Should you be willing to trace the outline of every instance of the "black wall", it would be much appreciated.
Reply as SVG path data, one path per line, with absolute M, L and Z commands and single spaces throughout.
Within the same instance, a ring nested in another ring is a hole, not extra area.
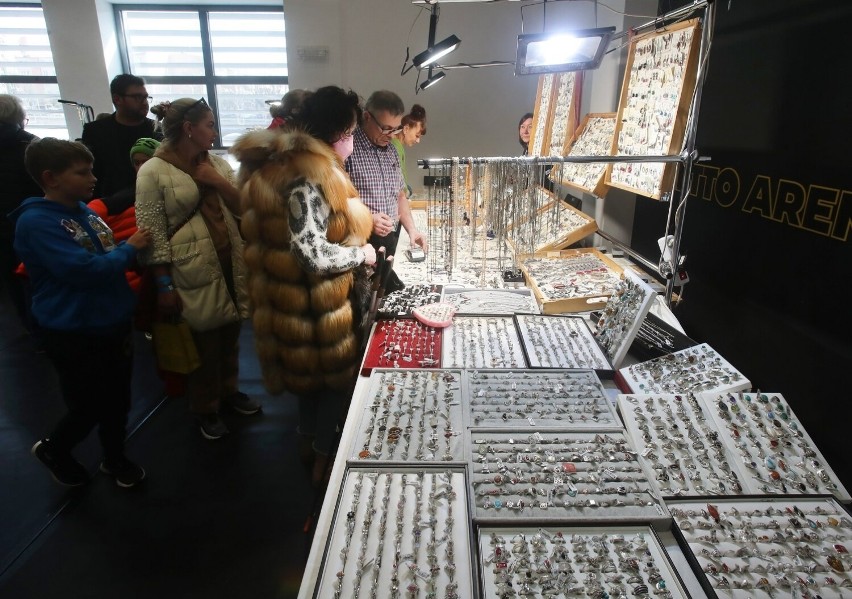
M 852 376 L 852 208 L 852 133 L 849 26 L 852 21 L 852 3 L 847 0 L 717 0 L 716 27 L 700 112 L 698 150 L 713 159 L 696 167 L 687 208 L 683 244 L 690 281 L 676 313 L 689 335 L 714 347 L 762 390 L 783 393 L 847 488 L 852 490 L 852 395 L 847 378 Z M 656 239 L 662 236 L 668 206 L 646 198 L 637 198 L 633 243 L 645 256 L 659 256 Z M 660 10 L 667 11 L 676 3 L 663 1 Z

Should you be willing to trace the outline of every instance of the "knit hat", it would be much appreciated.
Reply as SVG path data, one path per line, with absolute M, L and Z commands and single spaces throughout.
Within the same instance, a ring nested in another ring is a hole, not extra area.
M 131 159 L 135 153 L 142 153 L 152 158 L 156 150 L 160 145 L 160 142 L 151 138 L 139 138 L 134 144 L 130 150 L 130 155 Z

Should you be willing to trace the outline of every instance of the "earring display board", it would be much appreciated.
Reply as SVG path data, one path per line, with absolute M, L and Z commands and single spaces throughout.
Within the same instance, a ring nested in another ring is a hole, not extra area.
M 550 148 L 546 147 L 550 137 L 549 131 L 551 107 L 555 90 L 555 82 L 556 78 L 554 74 L 546 74 L 539 77 L 538 87 L 533 119 L 531 137 L 528 146 L 528 156 L 544 156 Z
M 450 327 L 443 330 L 444 336 L 442 363 L 448 368 L 526 368 L 527 364 L 524 356 L 523 347 L 511 316 L 457 316 Z
M 596 433 L 536 432 L 531 435 L 517 432 L 481 432 L 472 429 L 471 463 L 469 469 L 475 518 L 481 521 L 492 520 L 512 521 L 522 519 L 595 522 L 640 521 L 667 524 L 669 517 L 667 511 L 648 481 L 648 476 L 635 451 L 622 433 Z
M 593 334 L 611 362 L 614 368 L 618 368 L 622 363 L 645 318 L 657 293 L 629 269 L 623 272 L 623 277 L 604 307 Z
M 639 329 L 631 347 L 631 354 L 644 361 L 656 358 L 689 347 L 697 345 L 697 342 L 672 327 L 649 311 Z
M 692 19 L 634 38 L 630 44 L 618 110 L 612 151 L 612 155 L 670 155 L 679 153 L 684 139 L 689 112 L 696 81 L 700 35 L 699 19 Z M 660 200 L 665 191 L 673 188 L 676 163 L 616 163 L 608 166 L 606 180 L 608 185 Z
M 362 366 L 361 375 L 368 376 L 373 368 L 433 368 L 441 366 L 442 339 L 442 329 L 427 326 L 414 319 L 382 320 L 374 324 Z
M 703 393 L 700 397 L 720 431 L 720 441 L 735 451 L 739 460 L 745 466 L 748 481 L 756 494 L 834 494 L 839 500 L 849 503 L 852 499 L 782 395 L 757 391 L 753 393 Z
M 542 155 L 563 156 L 566 150 L 566 142 L 571 139 L 575 129 L 576 121 L 578 99 L 575 92 L 576 90 L 577 72 L 564 72 L 556 75 L 553 85 L 555 90 L 551 106 L 550 115 L 549 138 L 547 148 L 543 148 Z
M 589 113 L 584 118 L 574 135 L 569 141 L 566 156 L 611 156 L 616 123 L 616 113 Z M 601 163 L 573 163 L 567 162 L 553 167 L 550 175 L 551 179 L 564 186 L 600 197 L 604 197 L 610 188 L 604 182 L 607 164 Z
M 714 499 L 710 502 L 695 500 L 669 501 L 668 505 L 687 554 L 702 586 L 709 597 L 723 599 L 765 599 L 817 597 L 838 599 L 849 596 L 852 585 L 852 560 L 848 551 L 852 546 L 852 518 L 833 498 L 797 498 Z
M 607 397 L 601 382 L 592 370 L 550 370 L 546 371 L 516 370 L 467 370 L 465 395 L 470 412 L 469 423 L 473 426 L 489 429 L 511 428 L 515 429 L 548 428 L 621 431 L 622 425 Z
M 591 369 L 612 375 L 613 367 L 583 318 L 572 316 L 534 315 L 518 315 L 516 317 L 523 345 L 531 368 L 572 368 Z
M 632 393 L 736 392 L 751 389 L 751 382 L 707 344 L 701 344 L 648 361 L 622 368 L 618 372 Z
M 503 599 L 509 597 L 632 597 L 655 596 L 670 599 L 685 599 L 689 597 L 669 557 L 653 529 L 647 526 L 567 527 L 480 527 L 478 537 L 483 596 L 487 599 Z
M 413 309 L 425 305 L 439 302 L 441 298 L 442 286 L 433 284 L 416 284 L 407 286 L 403 289 L 384 296 L 377 314 L 377 318 L 401 318 L 410 317 Z
M 462 371 L 452 370 L 375 369 L 371 374 L 366 403 L 350 455 L 350 463 L 369 461 L 406 463 L 411 462 L 462 462 L 466 460 L 463 434 Z
M 559 250 L 579 241 L 598 230 L 597 223 L 592 217 L 573 207 L 542 187 L 536 185 L 534 193 L 538 195 L 538 204 L 542 206 L 532 218 L 516 219 L 507 229 L 507 239 L 516 253 L 530 253 Z
M 456 307 L 457 314 L 478 314 L 501 315 L 520 313 L 538 313 L 538 306 L 530 289 L 525 288 L 515 289 L 471 289 L 459 287 L 445 286 L 443 290 L 442 302 L 451 304 Z
M 528 255 L 518 256 L 518 264 L 539 302 L 542 313 L 553 314 L 593 310 L 604 305 L 620 280 L 623 269 L 615 262 L 595 249 L 587 248 L 555 252 L 545 252 Z
M 349 470 L 342 486 L 315 597 L 354 598 L 444 597 L 449 598 L 474 597 L 474 581 L 464 474 L 460 471 L 384 471 L 353 468 Z
M 653 473 L 651 480 L 662 497 L 683 496 L 733 495 L 751 492 L 747 476 L 740 467 L 732 452 L 732 446 L 722 442 L 717 426 L 705 405 L 692 394 L 675 395 L 660 394 L 656 395 L 618 395 L 618 408 L 629 437 L 640 452 L 640 459 L 644 461 L 649 472 Z

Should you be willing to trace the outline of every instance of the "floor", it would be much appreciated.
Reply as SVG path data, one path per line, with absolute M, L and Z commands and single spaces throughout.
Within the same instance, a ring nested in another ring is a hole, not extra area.
M 54 482 L 41 464 L 28 453 L 32 444 L 49 430 L 62 412 L 57 382 L 45 356 L 37 352 L 33 339 L 18 323 L 4 293 L 0 290 L 0 504 L 0 597 L 23 598 L 248 597 L 289 598 L 297 595 L 311 537 L 303 531 L 306 518 L 314 510 L 314 493 L 296 454 L 296 402 L 287 397 L 266 397 L 254 356 L 250 327 L 246 326 L 241 339 L 241 389 L 262 401 L 263 415 L 249 417 L 232 414 L 225 419 L 233 434 L 217 442 L 205 441 L 192 425 L 183 400 L 163 399 L 162 386 L 154 371 L 149 344 L 141 335 L 136 340 L 136 365 L 128 454 L 146 468 L 149 478 L 139 489 L 123 490 L 101 474 L 85 487 L 69 491 Z M 100 458 L 94 434 L 77 450 L 77 457 L 94 473 Z

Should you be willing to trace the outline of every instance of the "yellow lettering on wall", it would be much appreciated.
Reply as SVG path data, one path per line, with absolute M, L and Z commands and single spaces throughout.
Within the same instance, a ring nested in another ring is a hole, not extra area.
M 805 187 L 799 183 L 791 180 L 781 179 L 778 184 L 777 191 L 771 218 L 776 221 L 781 222 L 786 222 L 796 227 L 801 227 L 802 221 L 802 215 L 805 206 L 807 194 Z
M 811 186 L 808 191 L 807 201 L 802 216 L 802 226 L 806 229 L 815 233 L 826 236 L 830 235 L 839 196 L 839 190 L 820 186 Z
M 714 196 L 717 203 L 723 207 L 731 207 L 738 200 L 740 189 L 740 181 L 738 173 L 733 168 L 726 168 L 721 170 L 716 178 L 714 189 Z
M 748 193 L 741 210 L 747 213 L 756 212 L 760 213 L 764 218 L 771 218 L 773 201 L 771 189 L 771 181 L 769 177 L 757 175 Z
M 848 191 L 844 191 L 841 196 L 835 218 L 834 224 L 831 231 L 831 237 L 843 241 L 847 240 L 850 230 L 852 230 L 852 192 Z

